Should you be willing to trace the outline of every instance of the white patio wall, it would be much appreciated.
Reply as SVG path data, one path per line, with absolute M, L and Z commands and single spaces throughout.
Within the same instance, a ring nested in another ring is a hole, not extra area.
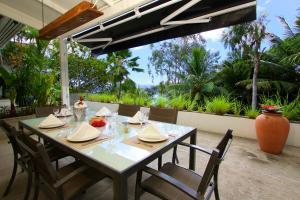
M 255 120 L 241 117 L 227 116 L 223 116 L 211 114 L 194 112 L 179 111 L 178 115 L 177 124 L 195 127 L 199 130 L 212 133 L 225 134 L 226 130 L 230 128 L 234 130 L 233 134 L 235 136 L 252 139 L 256 139 L 255 124 Z M 296 123 L 290 123 L 290 129 L 289 136 L 287 141 L 287 145 L 295 146 L 300 148 L 300 124 Z M 108 107 L 112 111 L 117 111 L 119 106 L 118 104 L 105 103 L 93 102 L 87 101 L 88 106 L 92 109 L 97 110 L 104 106 Z M 149 108 L 143 106 L 140 110 L 149 111 Z

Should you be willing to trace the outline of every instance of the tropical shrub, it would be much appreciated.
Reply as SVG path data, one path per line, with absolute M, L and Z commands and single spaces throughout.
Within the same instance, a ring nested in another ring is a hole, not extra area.
M 164 108 L 168 107 L 168 99 L 165 97 L 159 96 L 161 97 L 159 97 L 156 99 L 154 101 L 152 105 L 160 108 Z
M 187 110 L 187 111 L 191 112 L 195 110 L 196 108 L 197 110 L 197 101 L 196 100 L 190 101 L 192 100 L 187 100 L 185 105 Z
M 199 105 L 197 111 L 199 112 L 203 112 L 204 110 L 202 105 Z
M 251 119 L 255 119 L 260 113 L 260 111 L 256 109 L 254 110 L 253 111 L 252 107 L 247 107 L 245 110 L 245 116 L 246 116 Z
M 283 116 L 284 116 L 290 120 L 294 120 L 295 121 L 300 119 L 300 95 L 297 96 L 293 101 L 289 101 L 289 100 L 288 96 L 284 98 L 283 98 L 278 94 L 271 98 L 270 98 L 266 96 L 262 96 L 261 99 L 263 105 L 275 105 L 281 107 L 282 112 Z
M 205 102 L 205 106 L 206 112 L 209 112 L 214 113 L 220 115 L 224 115 L 224 114 L 229 112 L 231 107 L 231 104 L 229 100 L 230 99 L 225 96 L 219 96 L 215 97 L 211 98 L 213 99 L 207 100 Z
M 185 98 L 181 95 L 179 95 L 179 96 L 172 99 L 171 98 L 170 105 L 171 107 L 178 110 L 184 110 L 186 102 Z
M 231 104 L 231 111 L 232 111 L 234 115 L 239 116 L 241 113 L 243 109 L 242 110 L 243 105 L 242 102 L 241 102 L 237 100 L 233 100 L 233 102 Z
M 117 97 L 115 95 L 111 94 L 101 93 L 103 94 L 83 94 L 83 96 L 85 96 L 85 99 L 91 101 L 101 102 L 106 103 L 113 103 L 117 102 Z
M 136 104 L 135 99 L 129 94 L 126 94 L 122 95 L 122 96 L 119 102 L 120 103 L 131 105 L 132 105 Z

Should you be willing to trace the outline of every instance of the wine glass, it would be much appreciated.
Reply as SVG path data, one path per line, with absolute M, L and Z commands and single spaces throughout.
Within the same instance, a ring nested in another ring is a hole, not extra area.
M 55 116 L 58 116 L 59 112 L 59 109 L 58 108 L 54 108 L 53 111 L 53 112 Z

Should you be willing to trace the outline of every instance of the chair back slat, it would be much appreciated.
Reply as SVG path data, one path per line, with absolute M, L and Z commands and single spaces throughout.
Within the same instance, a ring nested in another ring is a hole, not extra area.
M 233 137 L 232 133 L 233 131 L 232 129 L 228 129 L 226 133 L 222 139 L 219 143 L 216 148 L 219 150 L 220 154 L 220 158 L 224 158 L 227 151 L 231 143 Z
M 118 114 L 121 115 L 131 117 L 135 115 L 140 109 L 140 106 L 136 105 L 135 105 L 119 104 Z
M 53 183 L 57 181 L 58 179 L 58 175 L 56 171 L 52 165 L 51 162 L 50 158 L 43 144 L 39 143 L 36 146 L 36 147 L 38 151 L 38 155 L 36 158 L 37 166 L 39 170 L 39 174 L 40 172 L 44 177 L 42 178 L 49 179 L 49 181 L 53 182 Z M 50 174 L 50 178 L 49 176 Z
M 30 138 L 27 138 L 30 136 L 23 134 L 21 134 L 13 128 L 12 129 L 12 134 L 17 144 L 20 149 L 21 153 L 23 156 L 25 155 L 31 158 L 31 160 L 34 164 L 39 174 L 41 174 L 43 177 L 52 182 L 54 182 L 57 180 L 58 176 L 55 170 L 52 165 L 49 157 L 44 147 L 41 143 L 36 142 L 36 146 L 34 146 L 29 142 Z
M 58 106 L 44 106 L 42 107 L 36 107 L 35 110 L 36 117 L 46 117 L 51 114 L 53 114 L 53 109 L 59 109 L 62 107 Z
M 164 108 L 150 107 L 149 120 L 159 121 L 162 122 L 176 124 L 177 120 L 178 111 L 176 109 Z
M 4 131 L 6 135 L 9 140 L 9 141 L 12 146 L 13 151 L 15 155 L 20 154 L 21 156 L 22 152 L 16 140 L 16 137 L 18 133 L 15 128 L 10 126 L 11 127 L 3 126 L 5 130 L 6 131 Z
M 198 190 L 198 192 L 201 196 L 204 195 L 208 187 L 211 182 L 212 178 L 214 174 L 214 171 L 216 167 L 219 163 L 220 161 L 220 157 L 219 159 L 220 154 L 219 150 L 215 149 L 212 152 L 212 153 L 207 165 L 202 178 L 199 185 Z

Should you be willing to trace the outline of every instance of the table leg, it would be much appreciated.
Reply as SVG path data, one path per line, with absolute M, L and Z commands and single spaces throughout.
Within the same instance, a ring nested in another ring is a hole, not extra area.
M 162 166 L 162 155 L 158 157 L 158 170 L 160 170 Z
M 190 148 L 190 154 L 189 165 L 189 169 L 194 170 L 195 170 L 195 166 L 196 154 L 195 149 Z M 197 133 L 196 129 L 192 135 L 191 134 L 190 140 L 190 144 L 192 144 L 196 145 Z
M 113 196 L 114 196 L 114 200 L 127 200 L 128 198 L 128 192 L 127 181 L 127 177 L 123 176 L 118 176 L 120 177 L 115 177 L 113 180 L 114 193 Z

